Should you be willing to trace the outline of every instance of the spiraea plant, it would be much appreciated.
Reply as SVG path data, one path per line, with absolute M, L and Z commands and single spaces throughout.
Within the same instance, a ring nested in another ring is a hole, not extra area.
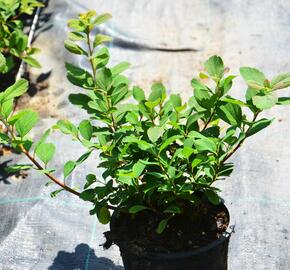
M 270 125 L 273 120 L 260 117 L 263 111 L 277 105 L 290 104 L 290 97 L 278 97 L 279 90 L 290 86 L 290 73 L 281 74 L 269 81 L 261 71 L 254 68 L 242 67 L 240 72 L 247 85 L 244 102 L 228 95 L 236 76 L 228 75 L 228 70 L 219 56 L 212 56 L 205 63 L 205 72 L 190 81 L 194 91 L 188 101 L 184 102 L 178 94 L 167 96 L 166 87 L 161 83 L 153 83 L 149 96 L 138 86 L 130 87 L 128 78 L 121 74 L 130 66 L 126 61 L 114 66 L 109 65 L 109 52 L 103 43 L 111 41 L 110 37 L 100 34 L 92 35 L 97 26 L 110 18 L 109 14 L 98 15 L 91 11 L 69 21 L 68 25 L 71 29 L 64 47 L 70 52 L 86 59 L 90 66 L 90 71 L 67 62 L 66 66 L 68 81 L 81 88 L 82 92 L 78 94 L 70 94 L 69 101 L 88 113 L 88 118 L 78 123 L 73 123 L 68 120 L 61 120 L 52 128 L 62 132 L 81 144 L 85 150 L 83 155 L 75 161 L 71 160 L 64 164 L 63 173 L 66 178 L 91 155 L 97 155 L 101 159 L 98 165 L 102 170 L 102 177 L 88 172 L 83 191 L 78 191 L 52 176 L 52 170 L 48 165 L 55 151 L 54 145 L 45 141 L 50 132 L 48 130 L 36 144 L 29 139 L 28 134 L 38 119 L 37 114 L 28 109 L 12 115 L 13 99 L 27 91 L 27 82 L 20 80 L 0 95 L 1 121 L 9 133 L 0 135 L 2 142 L 9 143 L 22 152 L 32 161 L 33 167 L 42 172 L 63 189 L 70 191 L 82 199 L 93 203 L 92 215 L 96 215 L 101 223 L 108 223 L 110 219 L 110 209 L 122 209 L 133 215 L 144 210 L 153 211 L 161 216 L 157 231 L 162 232 L 172 217 L 184 214 L 188 206 L 195 206 L 206 200 L 213 204 L 220 204 L 219 189 L 214 185 L 217 181 L 229 176 L 233 170 L 233 165 L 228 159 L 238 150 L 245 140 Z M 132 96 L 136 100 L 128 105 L 124 100 Z M 203 82 L 210 82 L 211 88 Z M 249 113 L 242 112 L 246 108 Z
M 32 0 L 0 0 L 0 73 L 6 73 L 10 71 L 15 66 L 17 59 L 21 59 L 28 64 L 33 67 L 40 67 L 39 62 L 32 56 L 39 51 L 37 48 L 28 47 L 28 36 L 23 32 L 24 24 L 24 15 L 32 15 L 36 7 L 42 7 L 43 5 L 40 1 Z

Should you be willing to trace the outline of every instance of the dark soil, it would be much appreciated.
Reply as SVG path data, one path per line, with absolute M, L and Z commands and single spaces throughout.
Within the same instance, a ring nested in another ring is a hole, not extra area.
M 223 232 L 225 232 L 229 223 L 229 217 L 228 212 L 224 205 L 216 206 L 205 203 L 197 207 L 191 207 L 187 209 L 186 214 L 177 216 L 171 220 L 165 230 L 162 234 L 157 234 L 156 229 L 162 217 L 151 211 L 144 211 L 132 216 L 124 213 L 114 214 L 111 223 L 111 230 L 105 233 L 107 241 L 103 246 L 107 249 L 113 242 L 120 247 L 125 247 L 136 251 L 145 252 L 143 251 L 165 253 L 191 251 L 204 246 L 212 242 L 222 236 Z

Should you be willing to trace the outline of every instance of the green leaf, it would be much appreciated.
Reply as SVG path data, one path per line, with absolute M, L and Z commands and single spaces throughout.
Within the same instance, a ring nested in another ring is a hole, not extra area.
M 182 212 L 180 208 L 176 206 L 169 206 L 171 207 L 167 207 L 163 212 L 165 213 L 169 213 L 180 214 Z
M 103 67 L 108 63 L 110 56 L 108 49 L 109 48 L 104 47 L 100 49 L 90 58 L 93 60 L 93 61 L 95 68 L 98 69 Z
M 6 168 L 5 169 L 6 172 L 9 173 L 14 173 L 18 172 L 22 170 L 27 170 L 32 168 L 34 167 L 30 164 L 16 164 L 18 165 L 13 165 Z
M 112 18 L 112 15 L 108 13 L 103 13 L 105 14 L 102 14 L 96 17 L 96 18 L 93 22 L 94 25 L 98 25 L 102 24 Z
M 233 80 L 236 76 L 231 75 L 225 78 L 220 81 L 220 87 L 222 87 L 222 96 L 226 94 L 231 88 L 233 83 L 232 82 Z
M 143 90 L 139 87 L 135 86 L 134 88 L 133 86 L 133 96 L 135 99 L 136 100 L 139 102 L 145 100 L 145 95 Z
M 30 56 L 25 56 L 27 57 L 23 57 L 22 60 L 31 66 L 35 68 L 41 68 L 41 66 L 39 62 L 34 58 Z
M 97 215 L 98 219 L 101 224 L 108 224 L 110 222 L 111 216 L 111 215 L 107 207 L 102 207 L 97 213 Z
M 229 96 L 225 96 L 227 97 L 221 99 L 221 101 L 223 101 L 229 103 L 238 105 L 246 107 L 250 106 L 248 104 L 241 101 L 237 99 L 235 99 Z
M 161 83 L 154 83 L 151 88 L 151 92 L 148 99 L 149 101 L 153 102 L 159 99 L 162 103 L 166 97 L 166 90 L 165 86 Z
M 252 98 L 253 104 L 258 108 L 262 110 L 267 109 L 269 109 L 273 107 L 278 101 L 278 97 L 273 93 L 268 93 L 264 95 L 257 95 Z
M 10 142 L 10 140 L 9 136 L 5 135 L 7 134 L 1 133 L 0 133 L 0 143 L 3 144 L 1 143 L 6 144 Z
M 134 174 L 134 177 L 137 178 L 141 175 L 144 170 L 146 166 L 145 164 L 140 161 L 139 161 L 135 164 L 134 164 L 132 169 Z
M 159 149 L 159 153 L 163 150 L 168 146 L 177 140 L 183 138 L 183 136 L 181 135 L 175 135 L 171 137 L 170 137 L 167 139 L 165 141 L 160 147 Z
M 135 205 L 131 207 L 130 206 L 129 213 L 134 214 L 135 214 L 141 211 L 149 209 L 148 207 L 141 205 Z
M 87 53 L 79 46 L 72 41 L 70 40 L 65 40 L 64 43 L 65 48 L 70 52 L 74 54 L 81 55 L 86 55 L 87 57 Z
M 3 72 L 6 67 L 6 60 L 2 53 L 0 51 L 0 73 Z
M 24 79 L 18 79 L 13 85 L 6 89 L 4 93 L 3 94 L 0 99 L 0 103 L 3 103 L 7 101 L 15 98 L 20 96 L 26 92 L 28 88 L 28 81 Z
M 59 189 L 58 189 L 50 193 L 51 198 L 53 198 L 57 196 L 60 192 L 64 190 L 63 188 Z
M 12 112 L 13 110 L 13 106 L 14 104 L 12 99 L 10 100 L 9 100 L 1 104 L 0 102 L 0 114 L 4 119 L 8 119 L 8 118 Z
M 224 73 L 224 65 L 222 60 L 221 57 L 215 55 L 211 57 L 205 62 L 205 68 L 209 75 L 215 80 L 220 80 L 222 77 Z
M 42 143 L 44 143 L 49 135 L 50 135 L 51 129 L 47 129 L 49 130 L 46 130 L 39 140 L 36 144 L 34 150 L 35 153 L 37 149 Z
M 276 90 L 288 87 L 290 86 L 290 73 L 283 73 L 285 74 L 281 74 L 273 78 L 270 84 L 271 88 L 274 90 Z
M 290 105 L 290 97 L 280 97 L 279 99 L 278 97 L 278 102 L 275 104 L 282 105 Z
M 98 33 L 95 37 L 93 44 L 93 46 L 94 48 L 103 43 L 110 42 L 112 41 L 112 38 L 110 36 L 99 34 Z
M 110 69 L 112 74 L 114 77 L 118 75 L 129 68 L 130 67 L 130 63 L 126 62 L 122 62 L 118 64 Z
M 75 137 L 79 136 L 78 135 L 78 129 L 68 120 L 59 120 L 55 126 L 54 127 L 54 128 L 59 129 L 62 133 L 66 134 L 70 134 L 74 136 Z
M 195 146 L 198 151 L 205 151 L 216 152 L 217 146 L 213 140 L 206 137 L 203 137 L 203 138 L 195 140 L 194 143 Z
M 181 106 L 182 105 L 182 101 L 180 95 L 178 94 L 173 94 L 170 96 L 170 100 L 174 107 L 175 108 L 177 108 Z
M 93 201 L 96 195 L 95 191 L 93 190 L 95 189 L 88 189 L 80 193 L 79 197 L 83 200 L 86 201 Z
M 91 74 L 85 70 L 81 68 L 75 66 L 69 63 L 66 63 L 65 66 L 67 70 L 67 79 L 73 84 L 80 87 L 88 89 L 92 89 L 94 86 L 93 78 Z
M 84 186 L 85 190 L 86 189 L 93 184 L 97 180 L 95 175 L 91 174 L 88 174 L 86 177 L 86 182 Z
M 48 164 L 49 161 L 51 161 L 55 153 L 55 146 L 51 143 L 41 143 L 37 148 L 35 152 L 38 158 L 46 164 Z
M 21 137 L 24 137 L 34 126 L 37 123 L 38 119 L 38 115 L 37 113 L 29 109 L 27 110 L 22 111 L 22 114 L 20 118 L 16 121 L 15 126 L 16 130 Z
M 164 231 L 168 223 L 168 219 L 164 219 L 162 220 L 161 220 L 159 224 L 157 229 L 157 233 L 160 234 Z
M 76 166 L 76 163 L 73 161 L 69 161 L 65 163 L 63 172 L 64 176 L 64 178 L 66 178 L 72 173 Z
M 93 132 L 93 128 L 90 122 L 91 121 L 85 120 L 84 120 L 80 123 L 79 128 L 80 134 L 81 134 L 83 138 L 89 141 L 91 140 Z
M 243 78 L 246 82 L 249 87 L 254 89 L 259 90 L 264 89 L 264 81 L 266 80 L 265 76 L 262 72 L 257 69 L 248 67 L 241 67 L 240 70 L 240 72 Z
M 224 104 L 218 107 L 217 112 L 218 116 L 223 120 L 229 124 L 232 125 L 240 125 L 242 121 L 242 111 L 240 106 L 236 104 L 228 103 L 224 103 Z
M 96 82 L 99 87 L 104 90 L 107 91 L 109 90 L 112 84 L 112 74 L 110 70 L 111 69 L 106 68 L 102 68 L 97 74 L 96 78 Z
M 150 141 L 154 143 L 155 142 L 162 136 L 165 131 L 162 127 L 154 126 L 152 127 L 150 127 L 147 132 L 148 136 L 150 140 Z
M 81 21 L 77 19 L 72 19 L 68 20 L 68 26 L 73 29 L 77 31 L 81 31 L 81 32 L 85 31 L 86 27 L 86 25 Z
M 271 124 L 273 120 L 262 118 L 264 119 L 261 119 L 257 121 L 252 124 L 247 132 L 246 131 L 246 136 L 249 137 L 260 131 L 265 128 Z
M 213 105 L 214 105 L 212 96 L 208 87 L 197 80 L 196 79 L 192 79 L 191 82 L 191 84 L 194 89 L 194 96 L 198 104 L 204 108 L 209 109 L 213 107 Z
M 205 193 L 206 196 L 211 203 L 215 205 L 219 205 L 221 201 L 220 197 L 217 194 L 217 193 L 211 190 L 206 190 Z
M 73 41 L 86 41 L 86 37 L 81 33 L 77 32 L 72 32 L 68 33 L 68 38 Z

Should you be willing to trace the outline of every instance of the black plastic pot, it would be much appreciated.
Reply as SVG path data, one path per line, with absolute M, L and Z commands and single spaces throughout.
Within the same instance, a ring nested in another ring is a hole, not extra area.
M 119 245 L 120 252 L 122 257 L 125 270 L 227 270 L 228 245 L 233 228 L 231 225 L 222 237 L 205 246 L 192 251 L 171 253 L 142 252 L 142 253 L 136 249 L 128 248 L 124 242 L 120 247 Z M 229 215 L 227 208 L 223 206 L 227 214 Z

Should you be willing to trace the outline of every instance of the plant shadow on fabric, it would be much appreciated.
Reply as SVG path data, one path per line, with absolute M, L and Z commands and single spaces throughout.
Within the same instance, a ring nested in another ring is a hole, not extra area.
M 94 250 L 87 245 L 83 243 L 76 246 L 75 251 L 71 253 L 66 251 L 59 251 L 56 258 L 54 259 L 53 264 L 47 270 L 70 270 L 74 269 L 83 270 L 121 270 L 125 269 L 121 266 L 115 265 L 110 259 L 102 257 L 97 257 Z

